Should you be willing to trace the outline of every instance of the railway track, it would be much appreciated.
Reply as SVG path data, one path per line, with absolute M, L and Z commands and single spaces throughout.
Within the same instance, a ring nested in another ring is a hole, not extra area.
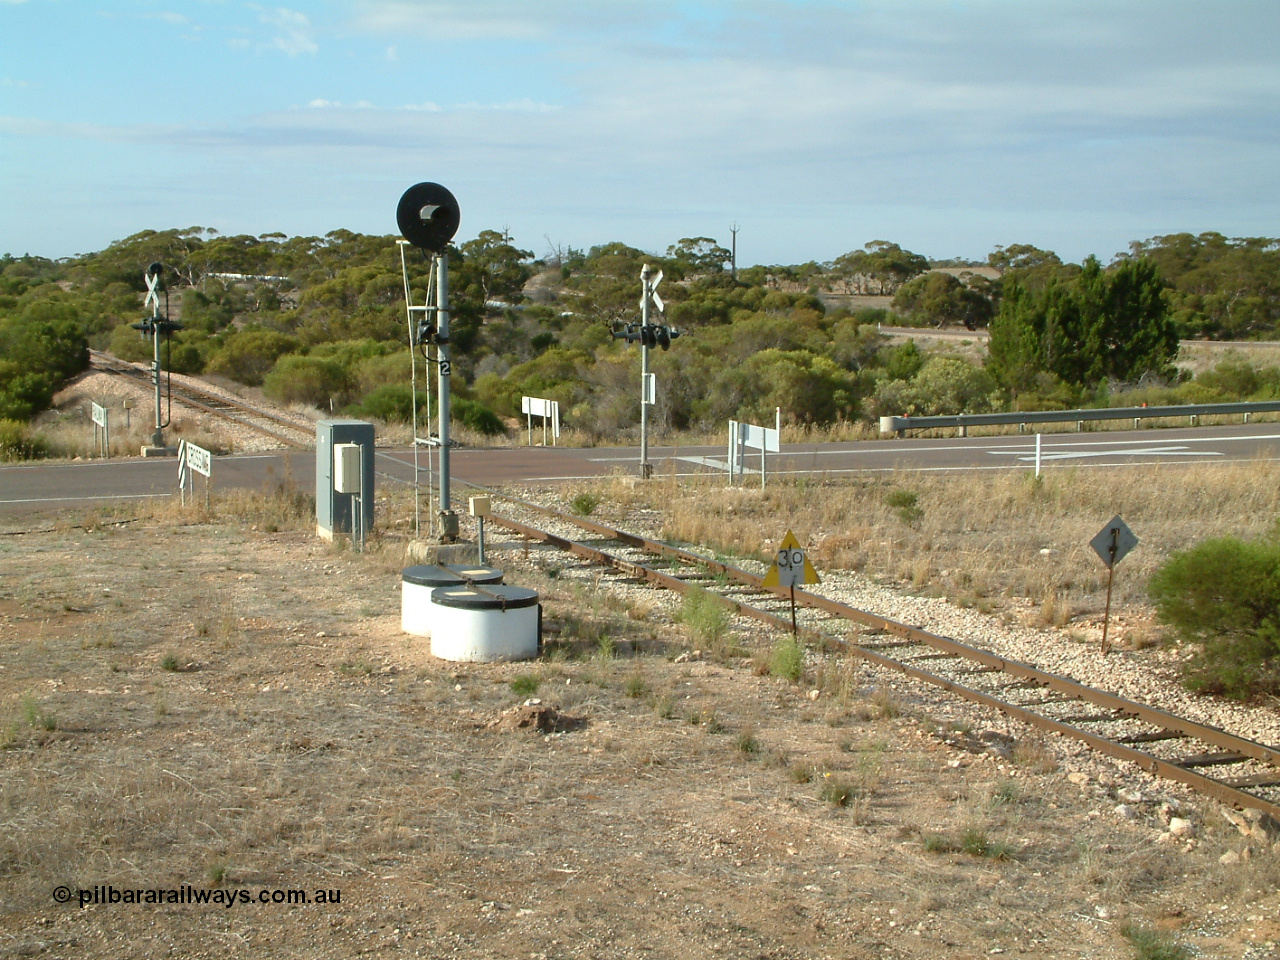
M 1046 731 L 1074 738 L 1105 754 L 1133 764 L 1154 775 L 1183 783 L 1197 792 L 1234 807 L 1257 809 L 1280 821 L 1280 747 L 1255 742 L 1210 725 L 1182 717 L 907 624 L 900 623 L 807 591 L 795 592 L 795 605 L 808 609 L 800 631 L 810 639 L 839 645 L 848 653 L 997 710 Z M 739 614 L 784 630 L 791 630 L 789 591 L 764 587 L 759 576 L 696 553 L 519 500 L 520 506 L 585 532 L 587 539 L 572 539 L 500 515 L 489 521 L 521 536 L 560 548 L 594 564 L 607 566 L 629 582 L 643 581 L 679 592 L 702 589 Z
M 305 449 L 314 445 L 314 426 L 302 424 L 277 414 L 196 386 L 185 379 L 180 383 L 172 383 L 172 397 L 174 401 L 207 414 L 229 421 L 294 448 Z M 139 364 L 122 360 L 101 352 L 90 350 L 90 364 L 96 370 L 125 377 L 152 389 L 154 385 L 150 369 Z

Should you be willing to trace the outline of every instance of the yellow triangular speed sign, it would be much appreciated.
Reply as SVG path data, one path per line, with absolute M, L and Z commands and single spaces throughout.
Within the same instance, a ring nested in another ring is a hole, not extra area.
M 821 582 L 814 568 L 793 533 L 789 528 L 776 554 L 774 562 L 763 580 L 763 586 L 772 588 L 797 586 L 803 584 L 817 584 Z

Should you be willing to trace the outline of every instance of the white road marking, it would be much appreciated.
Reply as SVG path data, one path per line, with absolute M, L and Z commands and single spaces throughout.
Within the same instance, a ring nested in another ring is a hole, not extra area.
M 169 493 L 149 493 L 145 494 L 128 494 L 45 498 L 11 499 L 0 500 L 0 504 L 18 504 L 95 501 L 104 500 L 139 499 L 173 496 Z
M 1148 447 L 1132 450 L 1119 449 L 1101 450 L 1069 451 L 1058 449 L 1042 449 L 1041 460 L 1046 461 L 1135 455 L 1190 456 L 1225 456 L 1221 451 L 1194 451 L 1182 446 L 1170 447 Z M 1033 463 L 1036 458 L 1034 454 L 1027 455 L 1020 449 L 1014 458 L 1022 462 Z M 988 450 L 988 454 L 997 456 L 1004 455 L 1002 451 Z

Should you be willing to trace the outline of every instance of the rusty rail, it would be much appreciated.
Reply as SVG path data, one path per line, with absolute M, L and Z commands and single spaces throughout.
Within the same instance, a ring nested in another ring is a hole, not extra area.
M 1041 729 L 1080 740 L 1099 752 L 1134 764 L 1153 775 L 1181 782 L 1202 794 L 1232 806 L 1257 808 L 1280 821 L 1280 805 L 1241 788 L 1280 786 L 1280 774 L 1242 777 L 1234 781 L 1210 778 L 1196 768 L 1219 767 L 1250 760 L 1280 768 L 1280 749 L 1243 738 L 1216 727 L 1194 721 L 960 642 L 857 609 L 816 594 L 798 590 L 795 603 L 819 610 L 831 616 L 901 638 L 911 644 L 933 648 L 948 656 L 970 661 L 991 672 L 1000 672 L 1016 679 L 1021 687 L 1043 687 L 1065 696 L 1064 702 L 1078 701 L 1108 710 L 1108 714 L 1078 717 L 1075 724 L 1035 712 L 1029 704 L 1017 704 L 885 655 L 872 648 L 807 626 L 805 633 L 825 641 L 837 640 L 853 655 L 995 709 Z M 646 553 L 706 569 L 761 594 L 782 600 L 791 598 L 788 590 L 764 588 L 760 577 L 708 557 L 520 500 L 523 506 Z M 530 539 L 547 543 L 580 557 L 682 594 L 700 585 L 611 553 L 495 514 L 490 521 Z M 1193 738 L 1223 752 L 1168 760 L 1136 748 L 1133 744 Z M 1155 732 L 1111 739 L 1076 724 L 1134 719 L 1156 727 Z M 780 629 L 790 630 L 790 620 L 734 598 L 707 593 L 734 611 Z

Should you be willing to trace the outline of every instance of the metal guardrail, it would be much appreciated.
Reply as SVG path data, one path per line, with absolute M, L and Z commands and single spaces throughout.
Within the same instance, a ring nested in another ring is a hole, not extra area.
M 1195 404 L 1149 407 L 1134 407 L 1053 411 L 1041 411 L 945 416 L 908 417 L 886 416 L 880 417 L 880 433 L 903 437 L 908 430 L 935 428 L 956 427 L 964 437 L 968 427 L 977 426 L 1018 424 L 1021 429 L 1031 423 L 1077 422 L 1077 429 L 1082 429 L 1085 421 L 1134 419 L 1135 429 L 1141 419 L 1152 418 L 1189 417 L 1193 426 L 1200 416 L 1242 415 L 1246 424 L 1253 413 L 1280 412 L 1280 400 L 1242 403 Z

